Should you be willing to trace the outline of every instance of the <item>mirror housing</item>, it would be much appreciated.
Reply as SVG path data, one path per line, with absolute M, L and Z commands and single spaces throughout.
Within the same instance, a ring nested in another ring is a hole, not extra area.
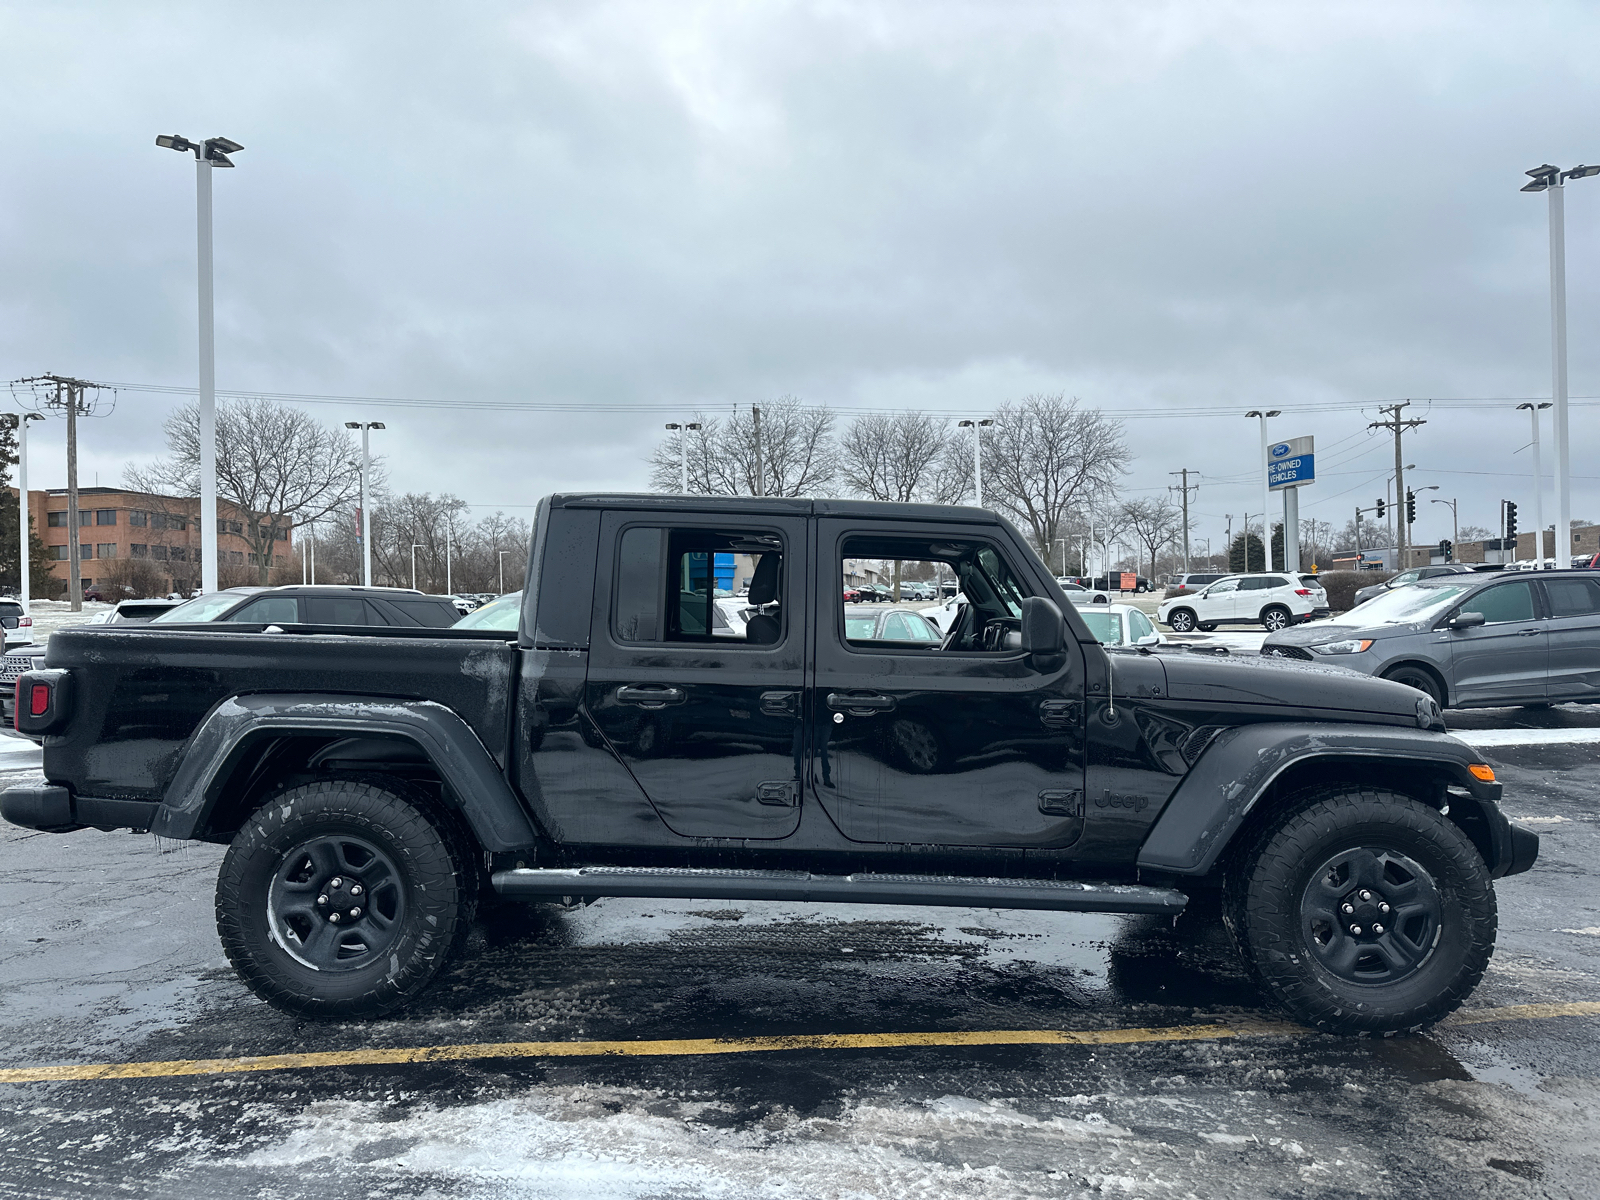
M 1162 644 L 1161 636 L 1157 633 L 1150 633 L 1136 640 L 1135 645 L 1141 647 L 1153 647 Z
M 1043 597 L 1028 597 L 1023 600 L 1020 621 L 1021 649 L 1032 655 L 1060 655 L 1065 649 L 1065 627 L 1063 613 L 1054 602 Z
M 1484 614 L 1477 612 L 1462 612 L 1447 622 L 1447 627 L 1451 629 L 1462 629 L 1481 626 L 1486 623 Z

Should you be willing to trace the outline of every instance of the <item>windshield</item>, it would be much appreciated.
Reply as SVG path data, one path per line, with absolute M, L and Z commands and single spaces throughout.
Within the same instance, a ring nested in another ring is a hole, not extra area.
M 235 591 L 221 591 L 199 597 L 172 608 L 154 617 L 150 623 L 193 623 L 213 621 L 245 598 L 246 594 Z
M 484 605 L 457 621 L 451 628 L 488 630 L 512 633 L 518 631 L 520 615 L 522 591 L 517 591 L 502 596 Z
M 1405 586 L 1385 592 L 1351 610 L 1339 619 L 1342 625 L 1367 625 L 1417 622 L 1426 620 L 1448 607 L 1463 594 L 1471 589 L 1472 583 L 1424 586 Z
M 1091 610 L 1080 607 L 1078 612 L 1090 631 L 1100 643 L 1108 645 L 1122 645 L 1122 624 L 1118 614 Z

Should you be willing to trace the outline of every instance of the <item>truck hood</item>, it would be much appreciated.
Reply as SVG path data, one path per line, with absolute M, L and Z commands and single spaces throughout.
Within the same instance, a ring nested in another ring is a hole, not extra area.
M 1411 687 L 1344 669 L 1283 659 L 1192 653 L 1162 653 L 1170 699 L 1221 705 L 1248 705 L 1290 713 L 1316 710 L 1324 719 L 1386 723 L 1422 724 L 1417 701 L 1427 699 Z M 1433 727 L 1434 714 L 1430 714 L 1425 727 Z

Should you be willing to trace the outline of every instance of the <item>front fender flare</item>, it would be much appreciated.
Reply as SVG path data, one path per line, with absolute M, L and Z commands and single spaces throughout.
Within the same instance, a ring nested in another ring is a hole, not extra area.
M 177 839 L 191 838 L 202 830 L 237 762 L 263 737 L 290 734 L 386 735 L 410 741 L 425 754 L 458 802 L 465 818 L 486 851 L 507 851 L 527 848 L 537 843 L 534 828 L 499 767 L 472 729 L 453 710 L 436 702 L 347 695 L 269 693 L 233 696 L 218 704 L 195 731 L 150 829 L 153 833 Z
M 1348 763 L 1422 763 L 1436 768 L 1452 783 L 1467 788 L 1482 809 L 1488 826 L 1487 864 L 1495 875 L 1505 874 L 1513 864 L 1512 828 L 1499 809 L 1500 784 L 1480 781 L 1467 768 L 1482 759 L 1470 746 L 1444 733 L 1385 726 L 1308 723 L 1267 723 L 1235 727 L 1217 736 L 1174 791 L 1151 828 L 1139 852 L 1137 864 L 1141 869 L 1195 876 L 1209 873 L 1254 807 L 1278 777 L 1297 764 L 1316 759 Z

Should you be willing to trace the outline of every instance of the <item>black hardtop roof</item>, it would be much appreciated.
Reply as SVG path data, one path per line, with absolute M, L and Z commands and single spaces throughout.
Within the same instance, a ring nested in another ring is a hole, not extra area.
M 565 493 L 550 496 L 550 505 L 555 508 L 620 508 L 665 511 L 804 516 L 812 515 L 889 520 L 929 521 L 934 520 L 994 524 L 1005 520 L 993 511 L 967 506 L 885 502 L 844 499 L 703 496 L 638 493 Z

